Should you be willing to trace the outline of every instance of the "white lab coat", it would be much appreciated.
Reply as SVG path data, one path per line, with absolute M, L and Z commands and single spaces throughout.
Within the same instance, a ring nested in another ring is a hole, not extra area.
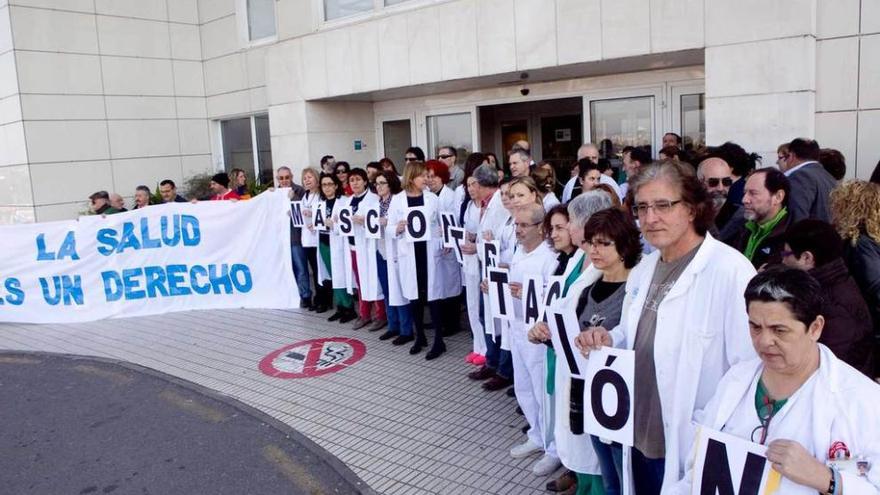
M 458 262 L 455 251 L 450 250 L 444 250 L 443 246 L 442 231 L 441 234 L 431 241 L 437 251 L 437 258 L 438 262 L 437 273 L 440 280 L 440 285 L 441 299 L 449 298 L 458 296 L 461 292 L 462 288 L 462 281 L 461 266 Z M 459 209 L 455 203 L 455 192 L 445 186 L 441 188 L 438 198 L 438 212 L 447 213 L 453 213 L 457 219 L 459 215 Z
M 351 260 L 352 253 L 347 238 L 336 233 L 338 222 L 338 214 L 339 210 L 349 205 L 349 198 L 344 196 L 336 199 L 332 210 L 333 226 L 329 233 L 330 247 L 332 289 L 345 289 L 348 293 L 353 294 L 356 287 L 356 283 L 353 276 Z
M 379 282 L 376 255 L 376 242 L 382 242 L 375 239 L 366 239 L 365 234 L 365 227 L 353 222 L 355 238 L 354 252 L 357 262 L 359 277 L 359 288 L 360 298 L 365 301 L 381 301 L 384 297 L 381 286 Z M 379 196 L 368 190 L 365 196 L 358 205 L 357 215 L 363 216 L 368 209 L 379 209 Z
M 404 306 L 409 304 L 409 300 L 404 297 L 399 275 L 400 271 L 399 252 L 399 244 L 407 241 L 400 239 L 388 234 L 387 228 L 382 231 L 383 237 L 381 242 L 385 242 L 385 258 L 387 265 L 388 287 L 388 294 L 385 294 L 385 300 L 387 305 L 394 306 Z
M 654 343 L 654 359 L 665 434 L 665 462 L 664 491 L 683 477 L 687 454 L 694 438 L 692 419 L 695 411 L 705 407 L 725 372 L 736 363 L 756 357 L 749 334 L 748 318 L 743 295 L 747 283 L 756 273 L 750 262 L 741 253 L 707 235 L 695 256 L 659 305 Z M 657 251 L 646 256 L 630 273 L 626 286 L 626 294 L 620 324 L 610 332 L 614 347 L 632 349 L 640 316 L 661 252 Z M 625 485 L 629 483 L 630 451 L 624 448 Z
M 398 221 L 405 220 L 408 207 L 406 191 L 402 191 L 394 196 L 389 207 L 386 231 L 386 236 L 397 239 L 398 271 L 397 275 L 404 298 L 411 300 L 418 299 L 417 264 L 413 243 L 406 241 L 406 233 L 396 234 Z M 424 208 L 431 233 L 431 240 L 426 241 L 428 301 L 434 301 L 442 298 L 442 284 L 437 272 L 438 259 L 437 238 L 442 235 L 438 212 L 438 197 L 429 191 L 423 192 Z
M 542 202 L 545 212 L 550 212 L 548 211 L 557 205 L 561 203 L 553 192 L 549 192 L 542 198 Z
M 480 287 L 481 276 L 479 262 L 477 254 L 464 254 L 462 268 L 462 284 L 466 290 L 466 301 L 469 321 L 473 339 L 473 352 L 484 356 L 487 351 L 484 334 L 484 328 L 479 313 L 480 300 L 481 296 Z M 479 231 L 480 211 L 478 205 L 471 200 L 468 204 L 464 217 L 464 227 L 468 236 L 477 236 Z M 462 185 L 455 192 L 462 191 Z M 460 200 L 464 200 L 463 193 Z
M 578 182 L 578 177 L 571 177 L 565 185 L 563 190 L 561 199 L 562 203 L 568 203 L 571 199 L 574 189 Z
M 558 457 L 565 467 L 578 473 L 597 475 L 601 474 L 598 458 L 592 446 L 589 434 L 585 433 L 576 435 L 571 432 L 570 415 L 571 375 L 562 352 L 558 350 L 554 376 L 555 389 L 553 398 L 554 406 L 553 430 Z M 565 295 L 556 301 L 553 306 L 574 310 L 582 291 L 601 278 L 602 272 L 590 264 L 569 288 Z M 584 256 L 584 252 L 579 248 L 569 261 L 564 275 L 563 282 Z M 589 260 L 584 258 L 584 263 L 589 264 Z
M 317 247 L 318 243 L 318 231 L 310 231 L 308 227 L 313 225 L 314 214 L 314 210 L 317 204 L 321 202 L 320 195 L 317 193 L 306 192 L 301 201 L 302 210 L 311 212 L 311 216 L 304 216 L 304 225 L 302 228 L 302 234 L 301 239 L 303 247 Z
M 516 321 L 511 324 L 511 353 L 515 379 L 514 384 L 517 401 L 530 427 L 527 433 L 529 439 L 537 445 L 543 446 L 546 454 L 557 456 L 555 444 L 552 433 L 546 431 L 545 413 L 550 412 L 544 407 L 546 391 L 546 347 L 542 344 L 534 344 L 528 341 L 528 329 L 523 322 L 522 299 L 514 299 L 514 312 Z M 557 255 L 545 242 L 541 242 L 537 247 L 528 253 L 521 245 L 517 246 L 510 265 L 510 282 L 522 284 L 526 276 L 539 278 L 542 288 L 546 286 L 557 264 Z
M 818 344 L 820 351 L 820 366 L 816 372 L 788 401 L 770 422 L 766 444 L 777 439 L 793 440 L 801 444 L 818 460 L 826 462 L 831 445 L 839 440 L 845 443 L 853 457 L 862 457 L 872 465 L 865 478 L 846 472 L 841 472 L 842 493 L 849 495 L 876 495 L 880 492 L 880 422 L 876 418 L 877 406 L 880 402 L 880 386 L 839 359 L 824 345 Z M 763 363 L 759 358 L 736 364 L 730 369 L 718 385 L 716 393 L 703 411 L 696 413 L 695 420 L 700 424 L 749 440 L 753 429 L 759 422 L 754 405 L 756 384 L 763 370 Z M 787 495 L 816 494 L 815 490 L 798 485 L 783 477 L 778 493 Z M 689 494 L 692 476 L 692 459 L 689 459 L 687 476 L 675 486 L 674 493 Z M 726 425 L 730 423 L 744 423 L 737 429 Z M 753 417 L 753 424 L 747 419 Z

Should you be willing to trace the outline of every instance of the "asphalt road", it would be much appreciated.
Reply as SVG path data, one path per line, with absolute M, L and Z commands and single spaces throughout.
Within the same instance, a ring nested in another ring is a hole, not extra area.
M 254 409 L 187 382 L 135 366 L 85 358 L 43 354 L 0 354 L 0 494 L 236 494 L 349 494 L 372 493 L 349 469 L 321 448 L 283 424 Z

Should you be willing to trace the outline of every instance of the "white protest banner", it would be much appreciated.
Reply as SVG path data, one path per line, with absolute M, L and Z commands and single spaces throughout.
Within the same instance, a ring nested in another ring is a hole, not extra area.
M 313 226 L 316 231 L 327 231 L 328 229 L 326 223 L 326 205 L 324 201 L 320 201 L 315 205 L 314 212 L 314 219 Z
M 544 298 L 543 305 L 540 307 L 539 320 L 545 320 L 545 309 L 551 306 L 561 297 L 564 286 L 564 276 L 553 276 L 550 277 L 546 288 L 544 292 Z
M 521 296 L 522 311 L 525 327 L 530 328 L 540 320 L 540 316 L 543 312 L 544 292 L 543 277 L 537 276 L 525 275 L 523 281 Z
M 505 268 L 489 268 L 488 273 L 489 298 L 492 316 L 500 320 L 512 321 L 516 319 L 514 314 L 513 299 L 510 288 L 509 279 L 509 270 Z
M 449 229 L 456 227 L 455 213 L 441 212 L 440 215 L 443 237 L 443 247 L 448 248 L 454 248 L 454 239 L 450 235 Z
M 453 241 L 453 249 L 455 253 L 458 262 L 463 265 L 464 263 L 464 256 L 462 250 L 462 246 L 465 241 L 465 232 L 464 228 L 456 227 L 449 227 L 449 233 L 450 237 Z
M 293 227 L 298 228 L 302 228 L 304 225 L 304 218 L 302 212 L 303 207 L 301 201 L 293 201 L 290 203 L 291 207 L 291 222 Z
M 406 218 L 406 222 L 405 237 L 408 242 L 416 242 L 427 241 L 431 239 L 430 225 L 428 219 L 428 214 L 423 207 L 411 207 L 407 209 Z
M 293 308 L 298 306 L 299 298 L 291 266 L 290 231 L 290 203 L 285 191 L 269 191 L 247 202 L 209 201 L 197 203 L 168 203 L 108 216 L 88 216 L 75 220 L 33 224 L 0 226 L 4 249 L 0 264 L 0 321 L 40 323 L 58 323 L 92 321 L 104 318 L 138 316 L 186 310 L 225 308 Z
M 585 376 L 585 402 L 591 405 L 585 417 L 585 431 L 602 439 L 617 442 L 625 446 L 633 446 L 634 351 L 630 350 L 603 347 L 590 353 Z
M 579 334 L 579 323 L 573 307 L 569 308 L 562 304 L 547 307 L 546 312 L 554 350 L 563 358 L 569 369 L 571 376 L 579 378 L 583 378 L 587 368 L 587 360 L 574 345 L 574 338 Z
M 694 445 L 695 453 L 691 491 L 691 495 L 768 495 L 778 492 L 781 481 L 781 475 L 771 468 L 771 464 L 766 458 L 766 447 L 698 424 Z
M 382 239 L 382 227 L 380 221 L 380 212 L 378 208 L 373 208 L 365 210 L 364 214 L 364 237 L 367 239 Z
M 352 218 L 353 215 L 351 207 L 347 207 L 339 209 L 337 220 L 338 232 L 340 236 L 350 237 L 354 236 L 354 226 Z

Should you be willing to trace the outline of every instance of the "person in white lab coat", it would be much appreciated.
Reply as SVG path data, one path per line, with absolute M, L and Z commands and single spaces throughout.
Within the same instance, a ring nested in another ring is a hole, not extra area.
M 319 271 L 322 284 L 326 284 L 325 289 L 332 286 L 333 300 L 337 310 L 327 320 L 345 323 L 355 319 L 357 315 L 353 308 L 353 282 L 350 267 L 350 252 L 348 248 L 346 238 L 334 233 L 332 216 L 347 204 L 347 198 L 343 195 L 344 191 L 340 181 L 335 174 L 322 174 L 320 178 L 321 190 L 321 196 L 327 229 L 319 233 L 319 250 L 322 263 L 319 263 Z
M 458 262 L 455 252 L 450 248 L 443 248 L 443 236 L 441 235 L 434 239 L 438 253 L 438 266 L 437 274 L 440 280 L 441 294 L 442 316 L 444 320 L 442 326 L 444 335 L 451 335 L 457 333 L 460 329 L 460 298 L 462 290 L 462 283 L 461 266 Z M 438 160 L 428 160 L 426 164 L 427 172 L 427 182 L 429 190 L 438 197 L 438 212 L 458 216 L 459 209 L 455 202 L 455 192 L 446 186 L 450 180 L 450 173 L 446 164 Z
M 543 223 L 545 212 L 542 205 L 534 203 L 516 208 L 514 216 L 515 231 L 517 242 L 510 266 L 510 285 L 513 298 L 516 321 L 512 322 L 510 333 L 512 361 L 514 370 L 514 386 L 517 401 L 529 426 L 526 440 L 511 449 L 510 453 L 513 458 L 525 457 L 535 452 L 544 452 L 543 456 L 531 469 L 536 476 L 546 476 L 556 470 L 560 464 L 552 437 L 546 430 L 544 398 L 546 388 L 545 355 L 544 347 L 529 342 L 521 304 L 523 283 L 526 278 L 538 278 L 542 288 L 546 286 L 557 265 L 557 254 L 544 242 Z
M 633 481 L 637 495 L 660 493 L 683 477 L 686 456 L 696 433 L 691 421 L 694 412 L 705 406 L 723 375 L 734 364 L 754 357 L 755 353 L 743 330 L 748 324 L 742 293 L 755 271 L 750 262 L 738 252 L 713 238 L 708 232 L 713 215 L 711 199 L 691 169 L 677 162 L 663 161 L 647 166 L 630 182 L 635 200 L 633 208 L 646 241 L 658 248 L 632 270 L 627 282 L 624 309 L 620 324 L 610 332 L 602 327 L 592 327 L 579 337 L 588 349 L 609 345 L 635 350 L 634 448 L 624 450 L 624 486 Z
M 409 161 L 404 169 L 403 191 L 394 196 L 389 207 L 386 235 L 398 240 L 398 271 L 397 276 L 405 298 L 410 301 L 410 307 L 416 334 L 414 343 L 410 350 L 410 354 L 418 354 L 427 344 L 423 319 L 425 305 L 429 310 L 434 331 L 434 338 L 431 348 L 426 355 L 426 359 L 431 360 L 436 359 L 446 351 L 442 333 L 442 282 L 438 274 L 438 252 L 436 239 L 441 235 L 438 214 L 438 197 L 427 190 L 427 170 L 423 161 Z M 430 240 L 410 241 L 404 233 L 408 226 L 407 213 L 412 208 L 419 208 L 423 213 L 429 234 Z
M 715 394 L 704 410 L 695 414 L 695 420 L 700 424 L 768 447 L 766 457 L 781 478 L 777 493 L 788 495 L 827 493 L 854 495 L 880 494 L 880 422 L 876 418 L 880 395 L 880 386 L 838 358 L 826 347 L 818 342 L 823 330 L 821 286 L 808 273 L 795 269 L 777 266 L 762 272 L 752 279 L 745 292 L 750 330 L 739 330 L 749 335 L 759 358 L 740 363 L 729 370 L 718 386 Z M 676 485 L 675 493 L 690 494 L 694 468 L 691 463 L 684 479 Z
M 576 476 L 564 476 L 554 482 L 559 490 L 564 490 L 565 484 L 577 483 L 578 493 L 589 493 L 602 490 L 601 468 L 588 434 L 582 433 L 573 433 L 571 424 L 572 402 L 577 403 L 584 395 L 577 390 L 583 390 L 584 381 L 571 376 L 569 368 L 564 361 L 557 362 L 557 353 L 551 348 L 547 355 L 548 394 L 552 396 L 553 420 L 553 431 L 558 455 L 563 465 Z M 581 293 L 601 277 L 602 272 L 592 266 L 586 254 L 587 246 L 584 242 L 584 226 L 592 215 L 612 206 L 611 198 L 603 191 L 589 191 L 574 198 L 568 205 L 569 220 L 568 224 L 571 243 L 580 247 L 568 262 L 564 275 L 563 291 L 556 304 L 575 310 Z M 552 340 L 547 322 L 540 322 L 529 330 L 529 340 L 534 343 L 548 343 Z
M 379 200 L 377 194 L 369 190 L 368 174 L 364 169 L 356 168 L 349 172 L 349 184 L 352 191 L 348 206 L 352 212 L 353 231 L 354 235 L 348 239 L 352 257 L 352 269 L 358 289 L 358 310 L 359 316 L 353 323 L 352 328 L 356 330 L 368 326 L 369 332 L 377 331 L 387 326 L 387 320 L 384 296 L 379 281 L 375 255 L 377 240 L 365 238 L 364 213 L 368 210 L 378 208 Z M 377 274 L 369 277 L 368 274 Z
M 313 216 L 316 205 L 321 201 L 320 180 L 319 174 L 314 168 L 304 168 L 301 174 L 301 179 L 303 186 L 306 191 L 302 199 L 302 212 L 304 219 L 304 225 L 302 229 L 302 243 L 305 254 L 312 273 L 312 281 L 315 287 L 315 296 L 310 310 L 319 313 L 327 312 L 332 303 L 332 292 L 328 292 L 324 287 L 319 277 L 318 261 L 319 257 L 318 250 L 318 232 L 314 230 Z
M 566 204 L 574 197 L 580 194 L 583 190 L 580 181 L 581 172 L 578 163 L 582 160 L 586 159 L 598 165 L 599 155 L 599 149 L 594 143 L 585 143 L 579 147 L 576 157 L 578 161 L 572 167 L 573 175 L 564 187 L 561 199 L 562 203 Z

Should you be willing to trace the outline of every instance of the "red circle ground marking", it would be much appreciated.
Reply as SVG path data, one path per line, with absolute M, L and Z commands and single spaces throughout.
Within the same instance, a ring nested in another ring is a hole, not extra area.
M 346 368 L 363 358 L 366 352 L 366 346 L 360 341 L 352 338 L 342 337 L 329 337 L 302 341 L 286 346 L 274 351 L 263 358 L 259 364 L 259 368 L 262 373 L 270 377 L 286 379 L 299 378 L 309 378 L 336 372 Z

